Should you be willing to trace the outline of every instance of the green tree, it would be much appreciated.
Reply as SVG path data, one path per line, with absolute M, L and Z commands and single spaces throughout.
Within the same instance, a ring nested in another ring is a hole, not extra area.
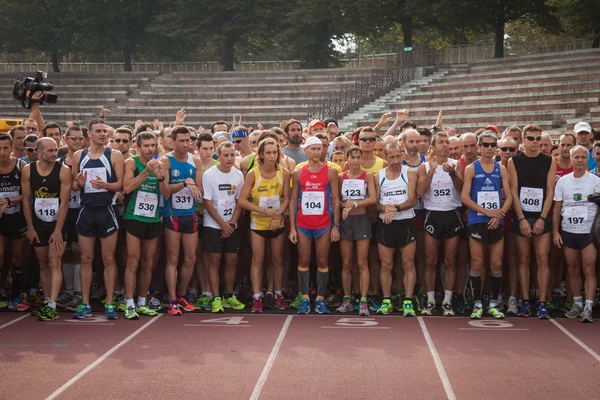
M 591 37 L 593 41 L 592 47 L 596 48 L 600 47 L 600 2 L 597 0 L 549 0 L 549 4 L 557 8 L 555 13 L 560 20 L 564 30 L 574 36 L 579 37 Z

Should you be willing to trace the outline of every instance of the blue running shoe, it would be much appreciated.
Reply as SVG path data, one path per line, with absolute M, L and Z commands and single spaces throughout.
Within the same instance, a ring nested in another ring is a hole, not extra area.
M 371 296 L 367 301 L 368 306 L 370 311 L 375 312 L 381 307 L 381 304 L 376 296 Z
M 317 312 L 319 314 L 329 314 L 329 310 L 325 301 L 323 300 L 325 299 L 317 299 L 315 305 L 315 312 Z
M 72 316 L 73 319 L 80 319 L 91 318 L 92 316 L 92 311 L 89 305 L 87 305 L 82 303 L 78 305 L 77 310 Z
M 118 318 L 115 307 L 113 304 L 106 304 L 105 307 L 105 319 L 110 320 L 115 320 Z
M 306 314 L 306 315 L 310 313 L 310 300 L 307 298 L 303 298 L 300 306 L 298 309 L 298 314 Z
M 530 305 L 529 301 L 525 301 L 521 307 L 520 308 L 517 315 L 519 317 L 529 317 L 530 315 Z
M 457 314 L 463 314 L 465 310 L 465 308 L 463 296 L 456 296 L 456 297 L 453 301 L 454 312 Z
M 539 319 L 550 319 L 550 315 L 548 311 L 546 310 L 546 306 L 545 302 L 539 302 L 537 305 L 537 315 Z

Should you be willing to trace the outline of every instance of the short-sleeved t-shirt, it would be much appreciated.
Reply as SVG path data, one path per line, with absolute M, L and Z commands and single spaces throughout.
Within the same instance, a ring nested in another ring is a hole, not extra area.
M 600 192 L 600 178 L 586 171 L 583 176 L 579 178 L 575 178 L 573 172 L 562 177 L 558 180 L 555 188 L 554 201 L 563 201 L 561 213 L 562 221 L 562 230 L 566 232 L 578 234 L 584 234 L 589 233 L 597 208 L 596 204 L 587 201 L 588 195 L 596 192 Z
M 217 212 L 223 220 L 228 221 L 232 219 L 236 206 L 236 201 L 239 197 L 244 180 L 242 172 L 233 167 L 229 173 L 222 173 L 216 165 L 207 170 L 202 176 L 204 193 L 203 197 L 204 201 L 211 201 Z M 215 221 L 205 209 L 204 212 L 204 226 L 217 229 L 221 229 L 220 225 Z

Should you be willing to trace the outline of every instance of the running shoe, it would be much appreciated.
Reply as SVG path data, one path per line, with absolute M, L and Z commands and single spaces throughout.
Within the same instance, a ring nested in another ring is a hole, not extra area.
M 9 304 L 9 303 L 4 297 L 0 297 L 0 309 L 7 308 Z
M 57 300 L 57 306 L 63 308 L 65 308 L 68 303 L 73 299 L 73 295 L 67 292 L 62 292 L 64 293 L 61 293 Z
M 260 297 L 258 298 L 253 299 L 253 301 L 251 309 L 251 313 L 262 313 L 263 311 L 263 303 L 261 298 Z
M 76 312 L 79 306 L 82 302 L 82 299 L 80 295 L 77 295 L 75 293 L 71 301 L 65 305 L 65 309 L 71 311 L 72 311 Z
M 31 314 L 32 316 L 36 316 L 36 317 L 40 315 L 44 307 L 48 306 L 48 301 L 46 300 L 44 300 L 41 306 L 30 306 Z
M 184 297 L 178 297 L 177 300 L 177 302 L 179 306 L 183 311 L 188 312 L 192 312 L 196 310 L 196 307 L 189 303 L 187 299 Z
M 214 313 L 223 313 L 224 311 L 223 303 L 221 297 L 217 296 L 218 297 L 213 298 L 211 306 L 211 311 Z
M 194 305 L 198 310 L 210 310 L 211 308 L 211 297 L 204 295 L 200 295 L 197 299 Z
M 546 303 L 546 308 L 548 311 L 549 312 L 554 313 L 558 311 L 559 309 L 558 305 L 556 304 L 554 300 L 551 300 Z
M 334 293 L 335 294 L 332 294 L 325 300 L 328 307 L 332 307 L 333 308 L 338 307 L 340 306 L 342 302 L 339 295 Z
M 565 301 L 563 308 L 564 311 L 568 311 L 572 309 L 574 305 L 574 303 L 571 299 L 571 301 Z
M 147 305 L 150 310 L 156 312 L 160 311 L 162 307 L 161 303 L 159 299 L 153 296 L 148 300 L 147 301 Z
M 274 297 L 272 293 L 267 293 L 264 298 L 264 308 L 267 309 L 276 309 L 276 307 L 274 303 Z
M 302 300 L 297 312 L 299 314 L 306 314 L 306 315 L 310 313 L 310 302 L 309 298 L 302 298 Z
M 408 299 L 403 301 L 403 317 L 412 317 L 416 316 L 416 314 L 414 309 L 412 300 Z
M 550 315 L 547 310 L 544 302 L 539 302 L 537 305 L 537 315 L 539 319 L 550 319 Z
M 32 290 L 27 298 L 27 304 L 34 307 L 42 307 L 44 303 L 44 299 L 37 290 Z
M 319 314 L 329 314 L 329 310 L 326 303 L 324 299 L 320 298 L 316 300 L 315 305 L 315 312 Z
M 285 310 L 289 308 L 289 307 L 283 295 L 276 295 L 278 294 L 275 295 L 274 304 L 277 310 Z
M 529 317 L 530 315 L 530 304 L 527 300 L 526 302 L 523 302 L 523 304 L 519 310 L 517 314 L 518 317 Z
M 302 295 L 299 291 L 297 295 L 291 303 L 290 306 L 290 308 L 294 309 L 298 309 L 300 308 L 303 301 Z
M 89 305 L 88 305 L 81 303 L 78 306 L 76 311 L 72 316 L 73 319 L 80 319 L 91 318 L 92 316 L 92 311 Z
M 24 303 L 22 298 L 20 297 L 15 297 L 8 305 L 9 310 L 21 312 L 27 311 L 30 309 L 29 305 L 28 305 Z
M 370 314 L 368 306 L 366 302 L 361 302 L 359 305 L 359 316 L 369 316 Z
M 123 294 L 118 293 L 115 297 L 114 295 L 113 306 L 114 304 L 117 311 L 126 312 L 127 307 L 126 302 L 126 296 Z
M 583 311 L 583 307 L 580 306 L 576 304 L 574 304 L 572 308 L 567 312 L 565 313 L 565 317 L 569 318 L 570 319 L 574 319 L 580 317 Z
M 455 314 L 450 303 L 446 302 L 444 302 L 442 306 L 443 310 L 443 315 L 446 316 L 455 316 Z
M 137 312 L 136 311 L 135 307 L 130 306 L 126 308 L 125 314 L 125 318 L 131 320 L 135 320 L 139 319 L 139 316 Z
M 593 323 L 592 312 L 592 308 L 590 307 L 585 307 L 582 312 L 580 316 L 581 316 L 581 322 L 584 323 Z
M 470 315 L 470 318 L 473 319 L 481 319 L 483 315 L 483 308 L 476 306 L 473 309 L 473 310 Z
M 377 298 L 377 296 L 371 296 L 367 301 L 369 308 L 369 310 L 374 312 L 378 311 L 381 306 L 381 304 Z
M 422 308 L 421 315 L 431 316 L 434 314 L 435 310 L 435 303 L 431 301 L 428 301 L 426 305 Z
M 191 304 L 194 304 L 198 298 L 198 295 L 195 293 L 189 292 L 185 297 L 187 301 Z
M 377 314 L 387 315 L 392 313 L 393 311 L 393 306 L 391 300 L 387 299 L 384 299 L 382 303 L 378 309 L 376 310 Z
M 497 306 L 495 307 L 490 307 L 488 311 L 488 313 L 492 316 L 497 319 L 501 319 L 505 318 L 505 315 L 499 310 Z
M 115 307 L 113 304 L 106 304 L 105 307 L 105 319 L 110 320 L 115 320 L 118 318 Z
M 39 321 L 51 321 L 59 319 L 59 315 L 57 311 L 53 308 L 49 306 L 44 306 L 41 310 L 39 315 L 37 316 Z
M 153 310 L 146 305 L 138 307 L 137 308 L 137 313 L 143 315 L 152 317 L 158 315 L 158 313 L 154 310 Z
M 174 316 L 181 316 L 184 314 L 183 313 L 180 306 L 179 308 L 179 304 L 175 302 L 171 302 L 170 304 L 169 302 L 168 311 L 169 315 Z
M 360 301 L 360 297 L 353 297 L 353 302 L 352 302 L 354 310 L 354 311 L 358 311 L 360 310 L 360 306 L 361 302 Z
M 423 289 L 424 290 L 420 290 L 417 297 L 418 301 L 418 309 L 420 313 L 425 307 L 426 307 L 428 302 L 427 297 L 426 291 Z
M 342 303 L 336 310 L 337 313 L 352 313 L 354 312 L 354 308 L 351 302 L 351 299 L 347 299 L 345 297 Z
M 236 310 L 243 310 L 246 306 L 238 300 L 235 295 L 232 295 L 232 296 L 223 300 L 223 307 L 226 308 L 232 308 Z
M 403 308 L 403 304 L 405 297 L 405 292 L 404 290 L 400 290 L 398 291 L 397 291 L 393 300 L 394 309 L 397 311 L 401 311 Z
M 453 304 L 454 312 L 457 314 L 463 314 L 465 310 L 464 301 L 464 300 L 463 296 L 453 296 Z
M 518 310 L 516 298 L 512 297 L 508 299 L 508 307 L 506 311 L 506 314 L 517 315 L 519 310 Z

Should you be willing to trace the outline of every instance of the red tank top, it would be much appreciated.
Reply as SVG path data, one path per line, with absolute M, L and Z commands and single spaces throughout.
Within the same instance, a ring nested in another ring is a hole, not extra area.
M 330 188 L 328 174 L 328 167 L 325 163 L 320 171 L 316 173 L 309 172 L 307 163 L 301 170 L 299 182 L 299 196 L 297 210 L 296 222 L 297 226 L 306 229 L 323 229 L 331 225 L 331 218 L 332 212 L 330 204 Z
M 557 159 L 556 164 L 556 176 L 558 177 L 562 177 L 574 171 L 573 167 L 571 164 L 570 168 L 565 169 L 560 167 L 560 166 Z

